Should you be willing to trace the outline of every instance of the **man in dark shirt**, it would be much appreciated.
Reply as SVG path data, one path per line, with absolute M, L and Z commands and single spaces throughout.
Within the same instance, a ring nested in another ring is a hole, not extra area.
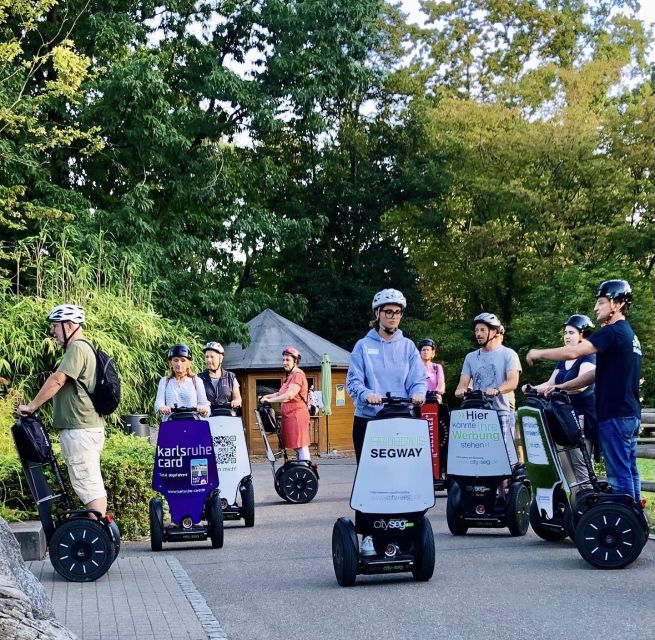
M 626 280 L 609 280 L 601 283 L 596 293 L 595 314 L 602 328 L 577 345 L 551 349 L 531 349 L 526 356 L 529 365 L 541 359 L 558 361 L 576 358 L 593 353 L 597 354 L 596 369 L 580 376 L 574 385 L 563 383 L 559 388 L 571 390 L 583 387 L 594 382 L 595 375 L 599 443 L 604 457 L 608 480 L 615 492 L 631 495 L 636 501 L 640 501 L 640 480 L 636 462 L 636 443 L 640 425 L 641 410 L 639 396 L 639 384 L 642 354 L 640 342 L 626 319 L 632 299 L 631 287 Z

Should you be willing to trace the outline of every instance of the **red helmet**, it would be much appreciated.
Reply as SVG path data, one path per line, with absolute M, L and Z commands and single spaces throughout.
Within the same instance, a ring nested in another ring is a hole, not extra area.
M 286 346 L 288 347 L 285 347 L 282 353 L 283 356 L 287 355 L 292 357 L 297 361 L 295 362 L 300 362 L 301 358 L 301 353 L 296 348 L 291 346 Z

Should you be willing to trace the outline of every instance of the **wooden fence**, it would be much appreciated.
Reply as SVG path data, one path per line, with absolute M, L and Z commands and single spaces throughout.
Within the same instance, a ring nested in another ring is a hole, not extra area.
M 642 409 L 642 429 L 641 436 L 638 440 L 637 457 L 647 459 L 655 459 L 655 408 Z M 644 491 L 648 491 L 655 492 L 655 482 L 651 481 L 642 481 L 641 486 Z

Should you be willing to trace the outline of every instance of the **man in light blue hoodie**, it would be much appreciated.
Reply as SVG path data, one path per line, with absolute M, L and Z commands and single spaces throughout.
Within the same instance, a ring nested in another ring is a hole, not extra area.
M 426 371 L 415 344 L 404 336 L 398 328 L 406 306 L 406 299 L 400 291 L 393 289 L 384 289 L 374 296 L 372 307 L 375 318 L 367 335 L 357 342 L 352 352 L 346 380 L 347 390 L 355 405 L 355 413 L 353 425 L 353 442 L 358 464 L 368 421 L 376 416 L 380 410 L 382 401 L 388 391 L 393 396 L 410 397 L 414 404 L 424 403 L 427 386 Z M 364 555 L 375 555 L 368 520 L 356 511 L 355 525 L 357 532 L 363 535 L 360 553 Z

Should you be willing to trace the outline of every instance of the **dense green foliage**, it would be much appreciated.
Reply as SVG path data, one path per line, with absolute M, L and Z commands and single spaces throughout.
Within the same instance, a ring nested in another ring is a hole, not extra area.
M 0 1 L 0 345 L 0 373 L 16 392 L 32 395 L 57 360 L 54 344 L 45 337 L 44 313 L 51 304 L 69 299 L 87 306 L 89 336 L 115 356 L 126 385 L 122 412 L 142 412 L 150 406 L 165 347 L 174 341 L 247 340 L 244 322 L 268 306 L 348 349 L 365 332 L 373 292 L 388 285 L 403 289 L 411 303 L 402 327 L 411 338 L 436 337 L 451 391 L 471 341 L 470 318 L 482 309 L 498 312 L 508 329 L 507 343 L 524 355 L 528 347 L 559 344 L 561 322 L 570 312 L 591 312 L 595 285 L 607 277 L 627 277 L 636 289 L 632 318 L 645 350 L 643 397 L 655 403 L 655 336 L 653 270 L 655 266 L 655 96 L 646 56 L 654 35 L 636 18 L 637 0 L 460 0 L 421 3 L 427 19 L 423 26 L 409 25 L 396 4 L 383 0 L 166 0 L 159 2 L 80 0 Z M 546 378 L 551 365 L 545 363 L 523 375 L 532 381 Z

